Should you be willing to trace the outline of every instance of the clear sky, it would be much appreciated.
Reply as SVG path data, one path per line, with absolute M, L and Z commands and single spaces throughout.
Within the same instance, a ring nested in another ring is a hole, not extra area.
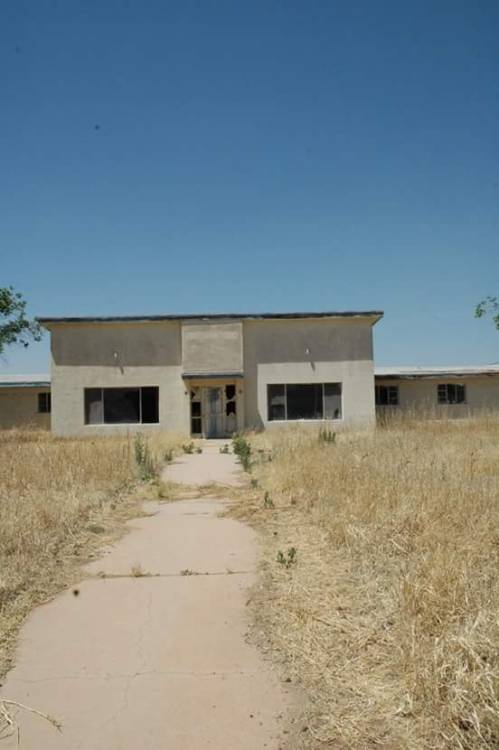
M 31 315 L 66 315 L 384 309 L 386 318 L 375 327 L 375 357 L 378 364 L 471 364 L 499 362 L 499 335 L 489 321 L 473 319 L 474 304 L 487 294 L 499 294 L 499 3 L 495 0 L 250 0 L 177 0 L 3 0 L 0 27 L 0 286 L 12 284 L 26 295 Z M 25 351 L 10 349 L 0 370 L 25 373 L 48 370 L 48 340 Z

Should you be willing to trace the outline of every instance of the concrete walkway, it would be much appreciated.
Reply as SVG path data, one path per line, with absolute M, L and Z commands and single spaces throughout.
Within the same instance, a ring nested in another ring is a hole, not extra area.
M 23 712 L 19 717 L 21 728 L 21 748 L 28 750 L 191 750 L 279 750 L 280 719 L 287 706 L 285 689 L 255 648 L 245 641 L 247 626 L 245 607 L 249 587 L 254 583 L 257 551 L 253 532 L 245 525 L 216 515 L 223 509 L 224 498 L 199 499 L 146 507 L 156 515 L 131 522 L 132 531 L 87 569 L 90 577 L 32 613 L 22 630 L 15 666 L 8 675 L 1 692 L 4 697 L 16 700 L 56 717 L 63 724 L 61 734 L 41 718 Z M 193 484 L 207 478 L 227 483 L 240 481 L 234 457 L 220 454 L 218 445 L 209 445 L 202 454 L 187 455 L 170 467 L 165 477 Z M 0 743 L 7 750 L 17 746 L 14 737 Z

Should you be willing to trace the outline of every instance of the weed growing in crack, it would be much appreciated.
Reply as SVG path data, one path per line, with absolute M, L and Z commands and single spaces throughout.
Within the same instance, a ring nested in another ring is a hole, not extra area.
M 294 547 L 289 547 L 286 553 L 285 553 L 280 550 L 278 551 L 276 559 L 278 563 L 282 565 L 288 570 L 296 561 L 297 555 L 297 549 Z

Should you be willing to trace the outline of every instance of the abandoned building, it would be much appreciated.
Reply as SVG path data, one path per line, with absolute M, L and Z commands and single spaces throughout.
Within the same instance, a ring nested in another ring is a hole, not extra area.
M 0 376 L 0 428 L 7 429 L 26 426 L 37 428 L 50 429 L 51 417 L 51 400 L 50 377 L 47 373 L 39 375 L 6 375 Z
M 373 327 L 384 314 L 379 311 L 350 312 L 127 317 L 43 318 L 39 320 L 51 333 L 51 376 L 0 377 L 0 428 L 28 425 L 50 429 L 57 435 L 108 434 L 112 431 L 163 429 L 202 437 L 225 437 L 247 428 L 275 428 L 288 424 L 317 424 L 325 420 L 337 426 L 373 424 L 377 414 L 411 410 L 430 415 L 465 416 L 478 409 L 499 408 L 499 366 L 444 368 L 373 368 Z

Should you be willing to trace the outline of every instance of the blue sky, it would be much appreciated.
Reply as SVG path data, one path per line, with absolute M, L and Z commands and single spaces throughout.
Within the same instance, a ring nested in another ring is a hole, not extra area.
M 293 1 L 41 0 L 4 0 L 0 28 L 0 254 L 0 285 L 12 284 L 26 295 L 32 315 L 61 315 L 383 309 L 386 317 L 374 330 L 377 364 L 458 364 L 499 362 L 499 335 L 489 321 L 473 319 L 474 304 L 486 294 L 499 294 L 499 8 L 496 0 Z M 25 351 L 10 349 L 1 371 L 34 372 L 48 369 L 48 340 Z

